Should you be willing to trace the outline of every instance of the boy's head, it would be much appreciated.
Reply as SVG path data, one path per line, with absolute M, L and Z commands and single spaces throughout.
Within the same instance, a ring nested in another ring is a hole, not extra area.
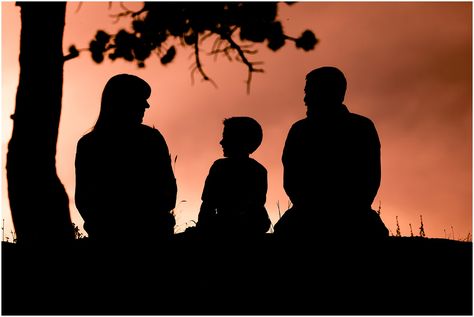
M 223 137 L 220 143 L 223 147 L 224 157 L 248 155 L 254 152 L 261 144 L 263 137 L 262 129 L 259 123 L 255 120 L 249 117 L 231 117 L 223 121 L 224 126 Z

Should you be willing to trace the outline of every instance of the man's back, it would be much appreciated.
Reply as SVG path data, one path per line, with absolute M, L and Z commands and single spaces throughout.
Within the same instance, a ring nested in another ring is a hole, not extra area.
M 295 206 L 301 204 L 308 205 L 314 204 L 323 205 L 338 204 L 348 206 L 369 208 L 377 192 L 380 182 L 380 144 L 376 129 L 371 121 L 367 118 L 351 113 L 344 107 L 338 114 L 329 118 L 306 118 L 295 123 L 290 130 L 283 153 L 284 175 L 284 188 Z
M 306 75 L 305 95 L 304 100 L 307 107 L 307 118 L 296 122 L 290 130 L 286 141 L 282 159 L 284 167 L 284 187 L 294 206 L 292 209 L 288 210 L 275 226 L 275 232 L 288 236 L 303 234 L 316 235 L 320 237 L 334 236 L 337 232 L 342 232 L 344 236 L 353 236 L 361 233 L 367 237 L 385 236 L 388 232 L 378 216 L 370 207 L 377 193 L 381 178 L 380 143 L 374 124 L 367 118 L 350 112 L 343 103 L 347 86 L 346 78 L 340 70 L 334 67 L 321 67 L 313 70 Z

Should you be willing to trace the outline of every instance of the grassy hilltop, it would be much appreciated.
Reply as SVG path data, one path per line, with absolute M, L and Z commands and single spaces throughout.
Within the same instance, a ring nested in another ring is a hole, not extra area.
M 270 233 L 263 241 L 244 242 L 219 241 L 207 242 L 180 233 L 172 242 L 162 245 L 91 245 L 87 239 L 76 240 L 75 244 L 67 247 L 24 248 L 10 243 L 2 243 L 2 314 L 92 315 L 142 315 L 253 314 L 290 315 L 310 314 L 336 315 L 373 314 L 446 315 L 472 315 L 472 243 L 441 239 L 391 237 L 382 243 L 367 245 L 351 241 L 337 242 L 330 245 L 319 243 L 286 243 L 276 240 Z

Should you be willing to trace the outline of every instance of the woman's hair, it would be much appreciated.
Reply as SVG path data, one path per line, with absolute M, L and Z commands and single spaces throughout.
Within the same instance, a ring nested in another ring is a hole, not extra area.
M 260 125 L 255 119 L 248 117 L 232 117 L 226 119 L 223 121 L 224 127 L 229 134 L 228 136 L 232 139 L 232 141 L 240 144 L 245 151 L 249 154 L 253 153 L 260 145 L 262 141 L 263 137 L 263 133 L 262 129 Z
M 151 93 L 151 88 L 147 82 L 136 76 L 128 74 L 119 74 L 110 78 L 104 88 L 102 94 L 100 111 L 94 130 L 119 122 L 127 113 L 127 108 L 131 107 L 138 101 L 148 99 Z

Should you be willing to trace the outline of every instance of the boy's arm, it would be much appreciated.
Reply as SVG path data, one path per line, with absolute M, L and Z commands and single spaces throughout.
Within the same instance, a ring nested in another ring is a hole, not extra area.
M 216 205 L 214 200 L 215 192 L 214 188 L 216 181 L 216 166 L 215 162 L 211 167 L 208 175 L 206 178 L 202 195 L 201 197 L 202 201 L 198 218 L 198 224 L 197 226 L 201 228 L 209 226 L 211 223 L 213 218 L 216 214 Z
M 379 137 L 377 131 L 373 123 L 369 127 L 369 137 L 368 160 L 368 164 L 369 168 L 368 173 L 368 193 L 367 202 L 371 205 L 377 194 L 381 181 L 381 146 Z
M 260 212 L 259 219 L 259 227 L 258 231 L 264 233 L 265 233 L 270 229 L 271 223 L 268 213 L 265 207 L 267 190 L 268 190 L 268 175 L 267 171 L 263 166 L 263 170 L 262 172 L 260 189 L 259 194 L 259 205 L 257 210 L 261 211 Z
M 258 206 L 264 206 L 266 202 L 266 197 L 268 188 L 267 171 L 262 165 L 262 171 L 260 172 L 260 176 L 259 176 L 256 188 L 256 195 L 257 201 L 256 201 Z

